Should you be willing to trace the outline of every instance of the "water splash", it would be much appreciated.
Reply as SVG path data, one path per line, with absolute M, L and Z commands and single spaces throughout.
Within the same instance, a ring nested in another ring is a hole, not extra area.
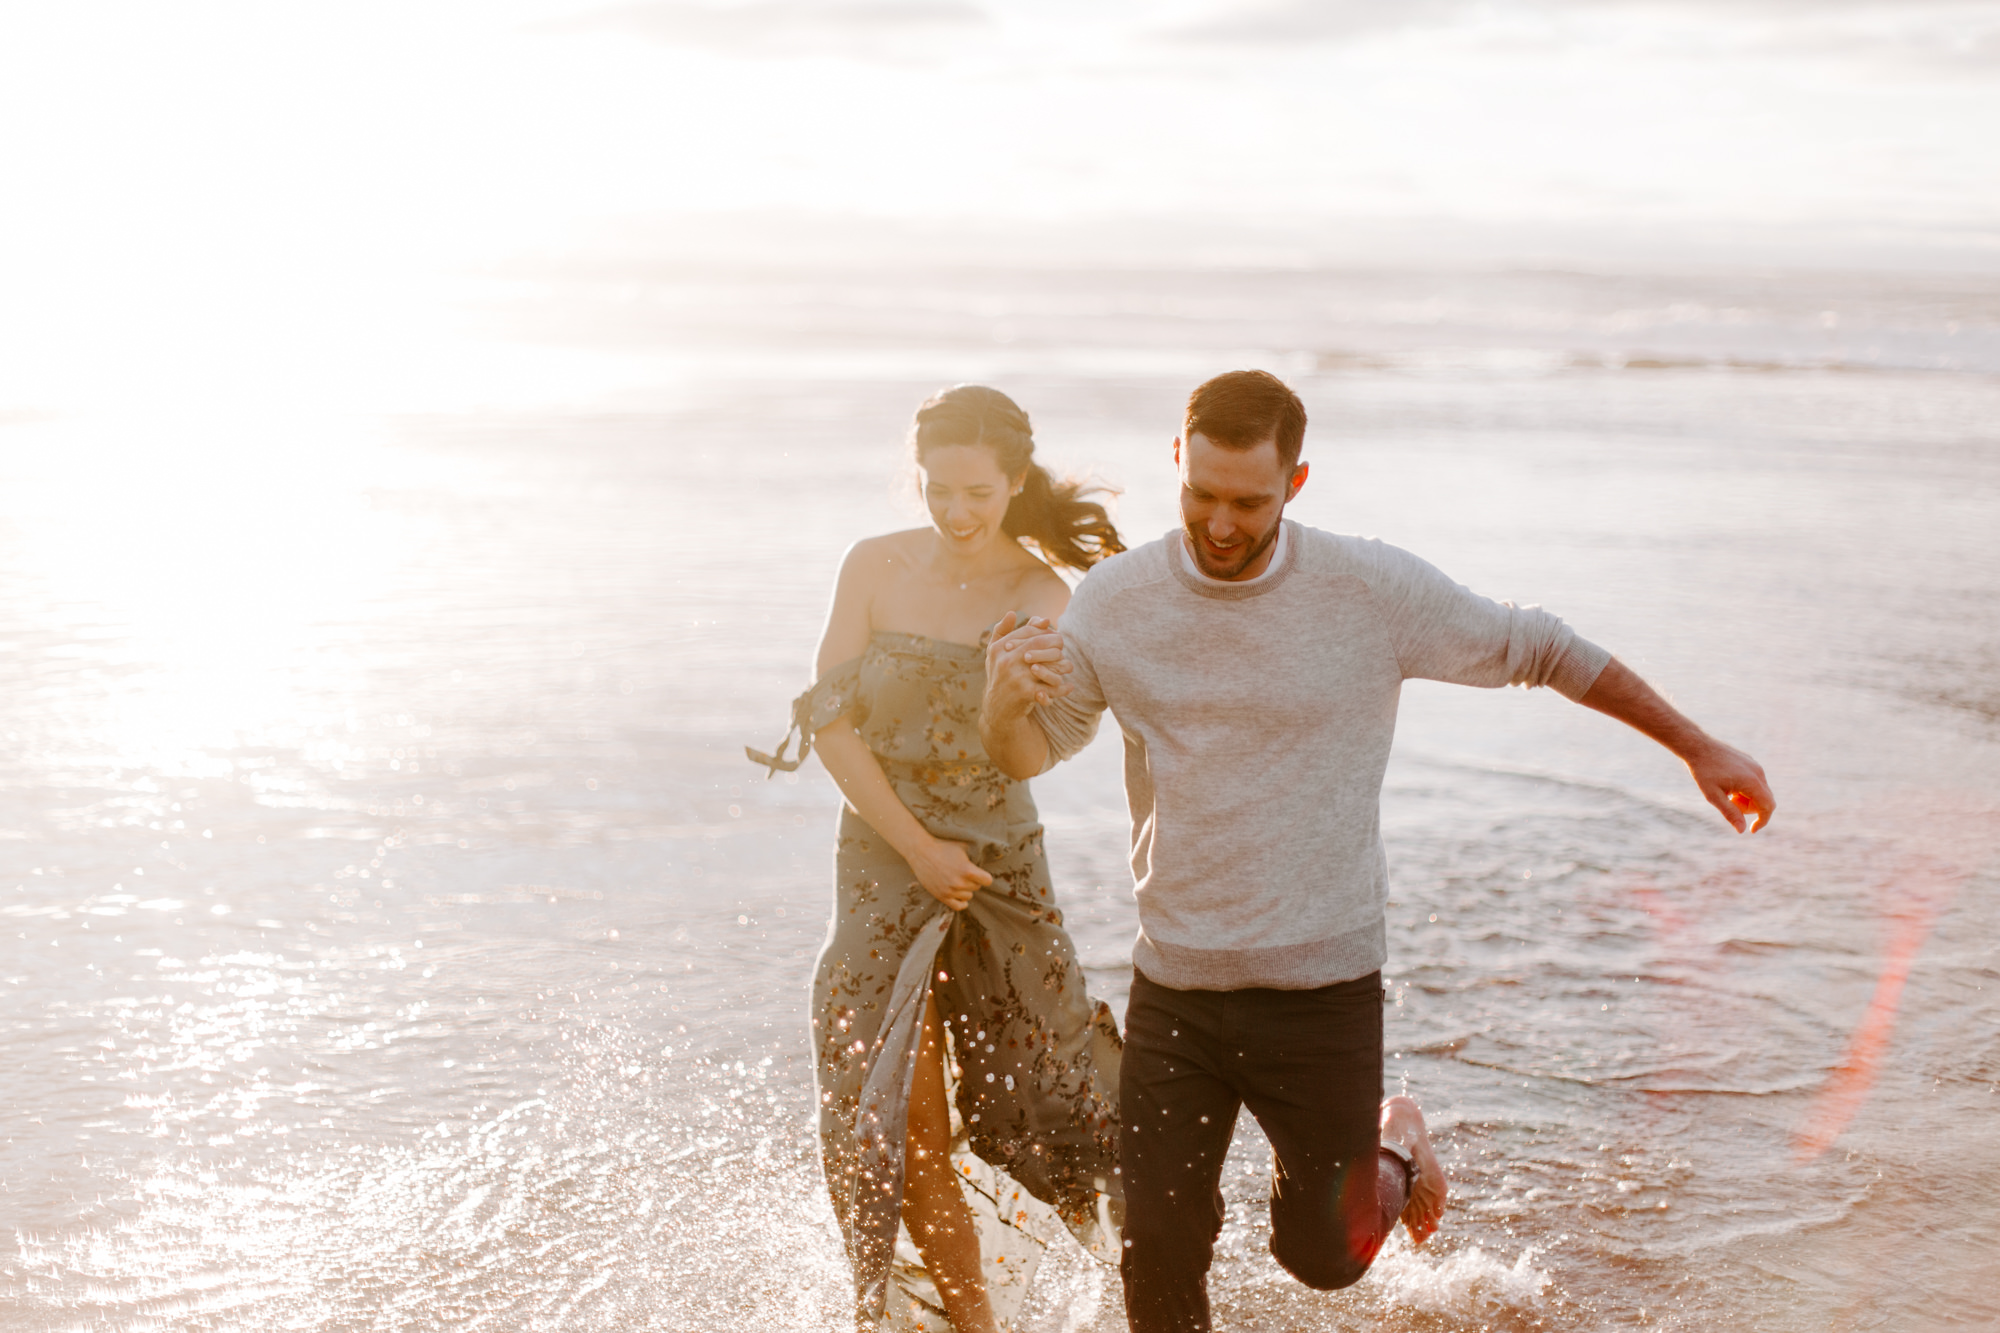
M 1385 1252 L 1371 1271 L 1371 1281 L 1380 1283 L 1386 1303 L 1395 1308 L 1434 1314 L 1463 1314 L 1495 1307 L 1526 1308 L 1544 1303 L 1552 1284 L 1552 1277 L 1533 1263 L 1538 1250 L 1530 1246 L 1509 1264 L 1475 1244 L 1434 1259 L 1402 1243 Z
M 169 1164 L 137 1186 L 138 1213 L 90 1233 L 21 1241 L 18 1287 L 52 1322 L 133 1330 L 342 1329 L 621 1329 L 666 1321 L 682 1326 L 826 1330 L 841 1328 L 848 1308 L 846 1276 L 814 1163 L 769 1132 L 745 1143 L 739 1128 L 649 1121 L 637 1108 L 565 1106 L 532 1098 L 468 1126 L 437 1125 L 408 1145 L 335 1153 L 255 1182 L 226 1189 L 197 1161 Z

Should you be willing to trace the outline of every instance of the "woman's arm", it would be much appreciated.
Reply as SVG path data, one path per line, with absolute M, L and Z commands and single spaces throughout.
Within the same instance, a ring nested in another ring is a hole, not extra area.
M 963 844 L 936 838 L 926 830 L 895 793 L 878 762 L 845 716 L 820 729 L 815 738 L 816 752 L 855 812 L 905 859 L 927 891 L 954 911 L 965 907 L 977 889 L 993 882 L 991 876 L 971 862 Z M 816 660 L 817 675 L 861 655 L 869 640 L 873 591 L 890 555 L 880 538 L 857 543 L 844 559 Z

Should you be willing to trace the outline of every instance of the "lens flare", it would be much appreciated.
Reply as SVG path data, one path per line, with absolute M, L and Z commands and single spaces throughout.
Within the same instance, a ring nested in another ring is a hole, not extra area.
M 1899 827 L 1924 829 L 1925 848 L 1907 853 L 1882 887 L 1890 934 L 1876 988 L 1840 1059 L 1815 1099 L 1811 1109 L 1792 1137 L 1794 1158 L 1802 1164 L 1818 1158 L 1840 1137 L 1866 1102 L 1891 1043 L 1901 998 L 1919 953 L 1972 871 L 2000 849 L 2000 811 L 1967 805 L 1963 796 L 1947 793 L 1913 793 L 1885 802 L 1871 813 L 1893 817 Z

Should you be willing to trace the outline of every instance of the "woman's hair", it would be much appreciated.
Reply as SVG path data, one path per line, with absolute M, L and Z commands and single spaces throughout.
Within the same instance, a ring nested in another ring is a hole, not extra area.
M 1032 459 L 1034 446 L 1029 418 L 1012 400 L 995 389 L 976 385 L 959 385 L 936 393 L 916 410 L 910 439 L 918 462 L 932 448 L 980 444 L 991 449 L 1004 475 L 1023 478 L 1020 491 L 1010 502 L 1001 526 L 1007 535 L 1032 543 L 1049 563 L 1081 570 L 1126 549 L 1102 504 L 1082 498 L 1087 494 L 1107 493 L 1111 488 L 1088 485 L 1074 478 L 1056 478 Z

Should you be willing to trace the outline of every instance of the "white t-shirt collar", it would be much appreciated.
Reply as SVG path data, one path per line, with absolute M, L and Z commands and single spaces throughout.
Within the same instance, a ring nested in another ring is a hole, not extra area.
M 1284 560 L 1288 543 L 1288 534 L 1286 522 L 1280 518 L 1279 532 L 1270 552 L 1270 559 L 1264 571 L 1253 578 L 1245 580 L 1223 580 L 1207 575 L 1195 560 L 1188 538 L 1183 530 L 1179 544 L 1182 558 L 1186 568 L 1203 583 L 1221 587 L 1241 588 L 1254 586 L 1270 578 L 1280 567 Z

